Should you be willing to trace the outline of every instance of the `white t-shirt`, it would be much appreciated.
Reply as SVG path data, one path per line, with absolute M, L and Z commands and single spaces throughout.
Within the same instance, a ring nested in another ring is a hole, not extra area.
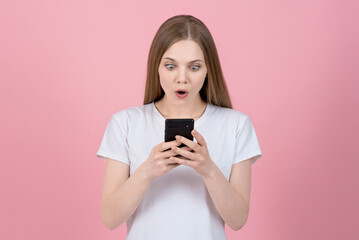
M 212 201 L 202 177 L 189 166 L 181 165 L 162 176 L 154 179 L 133 215 L 126 221 L 127 227 L 127 233 L 126 240 L 196 240 L 200 239 L 213 240 L 226 240 L 224 224 Z M 153 147 L 164 141 L 165 119 L 152 102 L 145 105 L 124 109 L 113 114 L 108 124 L 96 156 L 103 160 L 109 158 L 123 162 L 130 166 L 130 176 L 148 158 Z M 236 110 L 217 106 L 207 103 L 206 109 L 202 116 L 194 122 L 194 128 L 204 137 L 211 158 L 219 168 L 228 181 L 232 165 L 253 157 L 252 164 L 263 155 L 262 154 L 252 122 L 248 116 Z M 197 142 L 194 137 L 193 142 Z

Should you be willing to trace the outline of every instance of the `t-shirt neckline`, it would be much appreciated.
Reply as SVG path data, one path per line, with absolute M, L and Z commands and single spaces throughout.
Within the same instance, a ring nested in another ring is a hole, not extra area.
M 200 118 L 194 121 L 195 127 L 197 127 L 202 124 L 202 123 L 208 116 L 211 109 L 211 104 L 207 102 L 206 108 L 204 112 Z M 157 120 L 159 120 L 164 126 L 165 124 L 165 120 L 166 120 L 156 107 L 154 103 L 154 101 L 151 102 L 151 107 L 154 114 Z

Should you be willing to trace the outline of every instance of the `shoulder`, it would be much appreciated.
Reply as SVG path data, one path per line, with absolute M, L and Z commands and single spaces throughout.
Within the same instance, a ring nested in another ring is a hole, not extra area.
M 224 107 L 213 105 L 211 103 L 212 113 L 212 117 L 216 120 L 220 120 L 218 119 L 224 120 L 229 123 L 241 124 L 243 123 L 245 119 L 249 118 L 248 115 L 238 110 Z
M 116 112 L 112 115 L 113 118 L 119 121 L 131 121 L 129 122 L 143 118 L 145 115 L 149 113 L 150 109 L 150 104 L 144 104 L 146 105 L 142 105 L 130 107 L 120 110 Z

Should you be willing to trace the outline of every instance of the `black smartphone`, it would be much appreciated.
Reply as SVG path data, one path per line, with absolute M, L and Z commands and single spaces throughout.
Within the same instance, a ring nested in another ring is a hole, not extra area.
M 191 132 L 194 128 L 194 119 L 191 118 L 187 119 L 166 119 L 165 122 L 165 138 L 164 136 L 165 142 L 176 140 L 174 136 L 178 135 L 182 136 L 188 139 L 193 141 L 193 137 L 191 133 Z M 181 147 L 186 146 L 186 145 L 182 143 L 179 147 Z

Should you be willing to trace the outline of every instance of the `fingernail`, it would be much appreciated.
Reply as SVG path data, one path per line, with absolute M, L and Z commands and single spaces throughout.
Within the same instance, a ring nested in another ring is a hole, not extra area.
M 177 140 L 181 139 L 180 136 L 176 135 L 176 137 L 175 135 L 176 139 L 179 139 Z

